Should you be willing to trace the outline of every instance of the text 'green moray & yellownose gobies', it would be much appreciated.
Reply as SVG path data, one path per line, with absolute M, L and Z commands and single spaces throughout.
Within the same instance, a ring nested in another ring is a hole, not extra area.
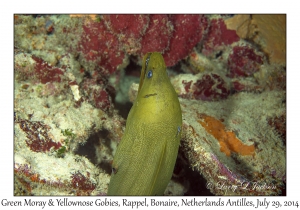
M 115 154 L 112 166 L 112 173 L 108 190 L 108 195 L 163 195 L 172 175 L 176 160 L 180 141 L 182 122 L 182 115 L 178 97 L 168 77 L 164 60 L 160 53 L 155 52 L 153 53 L 148 53 L 144 56 L 143 61 L 138 93 L 137 97 L 130 111 L 127 119 L 125 132 Z

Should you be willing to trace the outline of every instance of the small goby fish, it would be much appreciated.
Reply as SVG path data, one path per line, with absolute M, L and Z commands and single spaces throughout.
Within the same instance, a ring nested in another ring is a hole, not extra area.
M 182 115 L 178 97 L 168 77 L 164 60 L 160 53 L 155 52 L 144 55 L 138 93 L 137 97 L 129 113 L 126 124 L 125 132 L 118 146 L 112 165 L 112 173 L 107 195 L 163 195 L 166 188 L 172 176 L 177 156 L 180 140 L 182 125 Z

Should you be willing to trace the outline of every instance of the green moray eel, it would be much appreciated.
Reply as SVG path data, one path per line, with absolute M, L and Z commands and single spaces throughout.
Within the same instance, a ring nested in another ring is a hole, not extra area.
M 144 56 L 143 61 L 138 93 L 137 97 L 129 113 L 126 124 L 125 132 L 118 146 L 112 165 L 112 173 L 107 195 L 163 195 L 164 192 L 172 176 L 177 156 L 180 141 L 182 122 L 182 115 L 178 97 L 168 77 L 164 60 L 160 53 L 155 52 L 153 53 L 148 53 Z

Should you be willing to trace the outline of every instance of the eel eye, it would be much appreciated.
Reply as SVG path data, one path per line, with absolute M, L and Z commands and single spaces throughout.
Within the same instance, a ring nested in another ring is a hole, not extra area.
M 151 78 L 153 75 L 152 70 L 149 70 L 147 73 L 147 78 Z
M 113 167 L 112 169 L 112 173 L 115 174 L 117 173 L 117 169 Z

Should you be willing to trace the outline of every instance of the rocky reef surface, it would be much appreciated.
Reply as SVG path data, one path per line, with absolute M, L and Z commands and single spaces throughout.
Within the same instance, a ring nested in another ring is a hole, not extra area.
M 285 193 L 286 175 L 286 21 L 286 15 L 85 15 L 18 15 L 14 17 L 14 195 L 105 195 L 110 178 L 111 164 L 115 150 L 124 132 L 127 115 L 137 92 L 142 56 L 151 51 L 161 52 L 166 62 L 170 79 L 178 94 L 183 114 L 183 127 L 181 143 L 173 176 L 164 195 L 281 195 Z

